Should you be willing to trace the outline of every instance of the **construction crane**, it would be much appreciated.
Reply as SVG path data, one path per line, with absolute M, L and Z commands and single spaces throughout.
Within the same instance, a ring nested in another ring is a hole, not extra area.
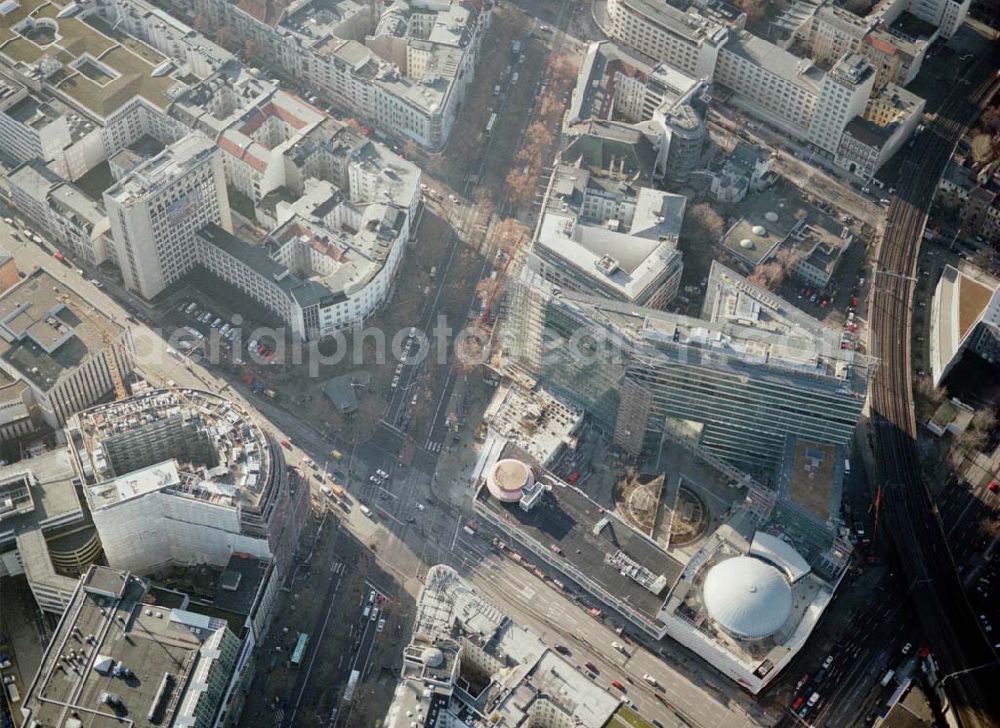
M 108 332 L 102 330 L 101 335 L 102 337 L 103 349 L 112 378 L 115 392 L 115 402 L 124 399 L 129 395 L 123 378 L 120 371 L 114 349 L 113 340 Z

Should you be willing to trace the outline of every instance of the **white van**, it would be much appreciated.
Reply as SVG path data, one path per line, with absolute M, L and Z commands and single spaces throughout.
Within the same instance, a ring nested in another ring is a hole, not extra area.
M 851 467 L 850 460 L 846 458 L 845 457 L 844 464 L 844 474 L 846 475 L 850 475 L 851 471 Z
M 358 510 L 367 517 L 372 518 L 372 511 L 368 507 L 364 505 L 360 505 Z

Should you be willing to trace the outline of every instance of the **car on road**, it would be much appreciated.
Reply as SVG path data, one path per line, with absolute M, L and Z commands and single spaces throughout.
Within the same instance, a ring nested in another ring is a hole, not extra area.
M 802 706 L 806 700 L 806 696 L 798 696 L 793 702 L 789 708 L 793 711 L 798 711 Z
M 829 655 L 823 660 L 822 667 L 824 670 L 829 668 L 832 664 L 834 660 L 833 655 Z
M 658 687 L 658 681 L 651 675 L 647 673 L 643 675 L 643 680 L 654 687 Z
M 281 439 L 280 443 L 283 447 L 291 451 L 292 447 L 292 446 L 289 440 L 285 439 Z
M 611 680 L 611 685 L 622 692 L 626 692 L 626 688 L 624 684 L 617 679 Z
M 599 674 L 599 670 L 591 661 L 587 661 L 584 663 L 584 667 L 591 672 L 595 674 Z
M 571 655 L 571 651 L 565 645 L 559 644 L 555 644 L 554 648 L 558 653 L 562 655 L 567 656 Z
M 908 655 L 912 649 L 912 642 L 908 642 L 904 644 L 901 650 L 901 654 L 904 656 Z
M 995 493 L 1000 491 L 1000 482 L 994 479 L 989 483 L 988 488 L 989 491 Z
M 798 681 L 795 686 L 795 692 L 799 691 L 805 686 L 809 679 L 809 674 L 807 673 L 802 675 Z

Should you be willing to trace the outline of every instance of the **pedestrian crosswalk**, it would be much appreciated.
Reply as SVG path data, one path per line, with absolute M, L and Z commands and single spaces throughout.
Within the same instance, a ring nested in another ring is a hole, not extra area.
M 428 439 L 423 448 L 429 452 L 437 453 L 441 451 L 442 443 L 438 442 Z
M 346 567 L 343 562 L 334 562 L 331 564 L 330 573 L 335 575 L 344 573 Z
M 283 708 L 279 706 L 275 711 L 274 725 L 279 728 L 284 724 L 285 712 Z

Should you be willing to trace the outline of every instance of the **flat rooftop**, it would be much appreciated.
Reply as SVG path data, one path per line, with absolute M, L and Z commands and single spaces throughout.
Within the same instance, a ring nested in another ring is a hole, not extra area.
M 787 444 L 778 486 L 783 495 L 810 513 L 820 522 L 839 518 L 843 476 L 843 451 L 840 447 L 828 444 L 810 442 L 793 438 Z
M 726 29 L 720 24 L 712 21 L 694 12 L 686 12 L 660 0 L 625 0 L 622 4 L 630 11 L 646 19 L 653 24 L 669 33 L 691 42 L 702 44 L 707 38 L 716 42 Z
M 752 267 L 767 260 L 798 226 L 805 224 L 810 214 L 809 206 L 794 192 L 789 193 L 772 188 L 763 192 L 751 194 L 738 204 L 739 219 L 726 231 L 720 245 L 745 264 Z
M 809 59 L 800 57 L 774 44 L 745 30 L 729 40 L 723 52 L 731 52 L 737 54 L 775 76 L 801 87 L 811 93 L 818 93 L 824 72 Z
M 936 288 L 931 314 L 930 361 L 935 384 L 939 383 L 944 374 L 960 351 L 978 322 L 985 316 L 1000 309 L 1000 282 L 964 266 L 960 269 L 949 265 L 944 268 Z
M 160 188 L 183 175 L 190 169 L 217 153 L 217 147 L 207 136 L 199 132 L 193 132 L 186 135 L 156 155 L 133 169 L 127 176 L 104 192 L 105 199 L 113 199 L 124 206 L 129 206 L 145 199 L 150 192 Z
M 103 351 L 105 335 L 116 341 L 124 330 L 58 279 L 42 269 L 36 271 L 0 295 L 0 356 L 4 366 L 45 393 L 94 356 Z
M 12 10 L 0 16 L 0 57 L 27 74 L 44 59 L 58 65 L 44 74 L 46 83 L 51 90 L 98 120 L 104 121 L 137 96 L 159 109 L 166 109 L 176 95 L 186 88 L 186 84 L 173 74 L 170 60 L 148 45 L 116 29 L 111 29 L 97 16 L 63 0 L 19 0 Z M 56 25 L 55 33 L 44 24 L 37 23 L 41 18 Z
M 522 535 L 535 541 L 544 549 L 561 548 L 560 558 L 651 620 L 655 620 L 667 591 L 684 569 L 682 564 L 669 555 L 651 540 L 643 536 L 574 487 L 565 485 L 554 485 L 530 511 L 525 511 L 516 503 L 503 503 L 491 497 L 485 486 L 478 491 L 476 498 L 480 506 L 489 510 L 497 517 L 516 526 Z M 622 553 L 656 577 L 663 577 L 666 584 L 661 594 L 655 594 L 608 562 L 607 557 Z M 508 445 L 501 456 L 524 460 L 526 456 L 518 448 Z M 532 463 L 538 476 L 540 469 L 536 463 Z M 603 525 L 596 533 L 597 524 Z
M 200 689 L 194 675 L 208 667 L 218 646 L 206 646 L 225 626 L 225 622 L 188 611 L 146 607 L 144 602 L 149 592 L 149 584 L 135 576 L 103 567 L 94 567 L 86 574 L 44 656 L 39 672 L 25 695 L 21 710 L 31 712 L 28 721 L 38 725 L 67 725 L 71 714 L 77 714 L 87 728 L 112 728 L 121 725 L 126 714 L 131 725 L 142 728 L 169 725 L 173 719 L 193 718 L 189 702 Z M 119 663 L 133 674 L 129 677 L 113 677 L 109 663 Z M 110 693 L 121 699 L 119 705 L 109 705 L 104 696 Z M 79 657 L 82 648 L 95 657 Z M 92 647 L 82 640 L 92 635 Z M 98 664 L 109 666 L 98 671 Z
M 77 476 L 66 447 L 41 453 L 29 459 L 0 467 L 0 550 L 11 544 L 19 533 L 39 527 L 61 524 L 83 518 L 83 510 L 73 483 Z
M 543 206 L 543 213 L 535 234 L 534 245 L 545 249 L 559 258 L 561 263 L 594 280 L 602 287 L 609 287 L 626 300 L 632 300 L 645 292 L 653 282 L 663 275 L 664 269 L 677 264 L 679 254 L 676 247 L 684 217 L 687 198 L 648 187 L 635 187 L 625 182 L 590 173 L 582 169 L 560 165 L 555 169 Z M 593 207 L 606 210 L 609 200 L 614 200 L 621 214 L 614 218 L 587 213 Z

